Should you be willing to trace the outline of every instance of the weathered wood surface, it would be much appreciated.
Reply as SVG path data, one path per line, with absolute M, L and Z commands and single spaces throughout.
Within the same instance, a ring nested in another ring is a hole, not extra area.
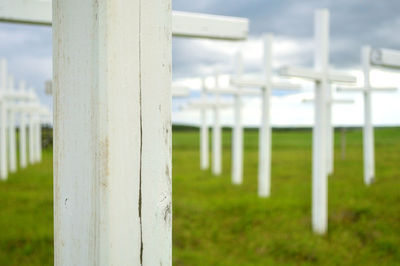
M 76 0 L 56 0 L 53 4 L 54 71 L 55 115 L 54 133 L 56 146 L 54 150 L 55 236 L 55 265 L 171 265 L 172 246 L 171 233 L 172 226 L 171 183 L 171 2 L 155 0 L 80 1 Z

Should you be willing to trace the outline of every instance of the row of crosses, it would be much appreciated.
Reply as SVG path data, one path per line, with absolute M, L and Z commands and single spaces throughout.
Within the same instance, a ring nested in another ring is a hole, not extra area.
M 335 87 L 338 92 L 346 92 L 361 91 L 364 95 L 364 125 L 363 130 L 364 146 L 364 180 L 366 185 L 370 185 L 375 178 L 371 97 L 371 92 L 394 91 L 398 88 L 375 88 L 370 85 L 370 73 L 371 61 L 374 57 L 375 65 L 386 65 L 381 62 L 384 54 L 390 60 L 397 56 L 398 51 L 376 50 L 374 55 L 370 47 L 363 47 L 361 54 L 364 78 L 364 87 L 355 87 L 356 80 L 354 76 L 332 70 L 329 63 L 329 11 L 324 9 L 316 11 L 315 18 L 315 49 L 314 68 L 310 69 L 297 67 L 284 67 L 279 70 L 280 75 L 292 78 L 311 80 L 315 83 L 315 98 L 311 100 L 314 104 L 314 116 L 312 164 L 312 225 L 315 233 L 324 234 L 327 230 L 328 210 L 327 212 L 328 176 L 334 173 L 334 129 L 332 121 L 332 108 L 334 104 L 340 104 L 353 103 L 352 99 L 333 99 L 333 92 Z M 189 103 L 190 108 L 199 108 L 201 113 L 200 120 L 200 161 L 201 169 L 207 169 L 209 165 L 208 150 L 208 127 L 206 119 L 206 109 L 212 109 L 214 118 L 212 145 L 212 173 L 217 176 L 222 172 L 222 158 L 221 125 L 219 112 L 221 108 L 233 107 L 234 116 L 234 123 L 232 133 L 232 161 L 231 166 L 232 184 L 241 185 L 243 181 L 243 131 L 242 118 L 243 96 L 252 96 L 261 97 L 262 101 L 261 124 L 259 131 L 258 188 L 258 196 L 263 197 L 270 197 L 271 191 L 271 90 L 276 89 L 290 90 L 300 89 L 300 85 L 284 82 L 273 82 L 272 59 L 273 34 L 266 34 L 263 38 L 264 47 L 263 66 L 262 76 L 258 78 L 245 78 L 243 74 L 243 60 L 240 51 L 236 57 L 236 66 L 235 73 L 230 79 L 230 86 L 223 88 L 218 84 L 218 74 L 215 78 L 215 86 L 209 89 L 203 79 L 201 100 L 194 100 Z M 221 102 L 219 98 L 222 94 L 234 96 L 234 103 Z M 206 94 L 213 94 L 214 98 L 210 99 Z M 389 68 L 397 62 L 390 62 Z M 345 86 L 341 84 L 349 84 L 353 86 Z M 257 88 L 262 90 L 253 90 Z
M 19 90 L 15 89 L 14 77 L 7 72 L 7 61 L 4 59 L 0 59 L 0 179 L 7 180 L 9 172 L 14 173 L 17 171 L 18 167 L 22 169 L 27 167 L 27 164 L 33 164 L 41 161 L 42 157 L 41 127 L 43 123 L 48 123 L 50 119 L 50 113 L 47 108 L 40 104 L 38 97 L 32 88 L 27 89 L 25 81 L 19 81 Z M 19 165 L 17 161 L 17 154 L 19 155 Z M 17 153 L 17 146 L 19 146 L 19 152 Z M 17 127 L 19 134 L 17 139 Z

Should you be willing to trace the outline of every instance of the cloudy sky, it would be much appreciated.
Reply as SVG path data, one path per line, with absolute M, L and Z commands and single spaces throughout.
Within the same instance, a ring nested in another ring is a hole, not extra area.
M 250 19 L 250 33 L 248 42 L 234 42 L 182 39 L 173 39 L 173 78 L 176 82 L 185 83 L 192 86 L 195 91 L 191 94 L 193 98 L 198 96 L 198 81 L 193 78 L 213 75 L 217 71 L 221 73 L 234 73 L 234 54 L 241 48 L 244 54 L 245 71 L 251 73 L 260 73 L 262 64 L 261 59 L 262 54 L 261 37 L 265 32 L 275 34 L 274 55 L 274 67 L 278 68 L 285 65 L 311 66 L 313 59 L 313 31 L 314 11 L 319 8 L 329 8 L 331 15 L 330 56 L 331 64 L 334 68 L 350 72 L 362 79 L 359 67 L 361 46 L 367 44 L 376 47 L 400 49 L 400 0 L 394 0 L 317 0 L 300 1 L 278 0 L 236 0 L 232 1 L 212 0 L 189 1 L 185 0 L 173 0 L 173 10 L 245 17 Z M 16 25 L 1 23 L 0 28 L 0 57 L 5 57 L 8 61 L 9 70 L 17 80 L 24 79 L 27 83 L 36 88 L 43 102 L 51 106 L 51 97 L 45 95 L 43 89 L 44 81 L 52 77 L 51 27 Z M 272 123 L 280 126 L 299 125 L 311 125 L 313 118 L 313 105 L 302 103 L 302 98 L 313 98 L 311 86 L 306 83 L 305 90 L 290 94 L 274 93 L 272 104 Z M 374 112 L 374 123 L 381 125 L 400 125 L 400 92 L 395 93 L 377 93 L 373 98 Z M 338 105 L 334 107 L 334 123 L 350 125 L 362 123 L 362 97 L 358 94 L 336 96 L 354 99 L 354 104 Z M 260 100 L 256 98 L 245 98 L 244 119 L 249 126 L 256 126 L 260 119 Z M 372 74 L 372 84 L 378 86 L 400 86 L 400 73 L 375 70 Z M 174 100 L 174 121 L 178 123 L 195 123 L 199 117 L 196 111 L 180 111 L 179 107 L 185 100 Z M 223 114 L 224 122 L 229 125 L 232 121 L 232 110 L 225 110 Z

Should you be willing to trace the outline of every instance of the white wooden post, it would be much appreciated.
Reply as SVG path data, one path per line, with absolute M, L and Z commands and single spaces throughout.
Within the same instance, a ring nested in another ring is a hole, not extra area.
M 232 184 L 239 185 L 243 183 L 243 136 L 242 113 L 242 95 L 239 93 L 234 95 L 235 98 L 234 103 L 234 125 L 232 135 Z M 243 72 L 243 61 L 241 51 L 236 56 L 236 77 L 240 78 Z M 242 90 L 239 86 L 237 90 Z
M 376 88 L 371 86 L 370 81 L 371 57 L 372 49 L 368 46 L 363 46 L 361 52 L 361 60 L 364 78 L 364 86 L 360 88 L 354 87 L 342 87 L 338 88 L 339 91 L 350 92 L 359 91 L 363 93 L 364 103 L 364 115 L 363 138 L 363 146 L 364 176 L 364 183 L 368 186 L 374 181 L 375 177 L 375 169 L 374 146 L 374 135 L 372 119 L 372 92 L 376 91 L 377 92 L 394 91 L 398 88 Z M 391 53 L 392 57 L 387 57 L 390 62 L 394 64 L 396 56 Z M 387 60 L 385 60 L 385 61 L 387 65 Z
M 200 166 L 202 170 L 205 170 L 209 168 L 209 130 L 207 122 L 207 108 L 204 107 L 200 109 L 201 128 L 200 126 Z M 203 77 L 202 82 L 201 100 L 205 102 L 207 97 L 207 96 L 205 92 L 206 87 L 205 80 Z
M 299 86 L 289 83 L 272 82 L 272 58 L 273 34 L 265 34 L 263 37 L 264 48 L 263 67 L 263 77 L 260 79 L 242 79 L 236 78 L 231 81 L 232 84 L 239 87 L 253 87 L 262 88 L 262 118 L 259 136 L 259 153 L 258 176 L 258 195 L 261 197 L 270 197 L 271 183 L 270 179 L 271 173 L 271 126 L 270 120 L 271 90 L 274 89 L 298 89 Z
M 347 131 L 345 127 L 342 127 L 341 130 L 341 159 L 344 160 L 345 160 L 346 156 L 346 131 Z
M 17 164 L 16 159 L 17 161 L 16 149 L 17 145 L 16 140 L 16 135 L 15 114 L 15 102 L 16 101 L 12 100 L 8 102 L 8 134 L 9 140 L 8 138 L 9 150 L 9 169 L 11 173 L 13 173 L 17 171 Z M 8 77 L 8 92 L 14 92 L 14 77 L 10 75 Z
M 206 113 L 206 110 L 212 109 L 215 116 L 215 110 L 222 108 L 231 108 L 232 104 L 228 103 L 224 103 L 219 101 L 215 101 L 215 99 L 212 101 L 207 100 L 207 98 L 202 96 L 200 100 L 190 101 L 183 109 L 199 109 L 201 113 L 204 109 Z M 208 151 L 209 140 L 208 137 L 208 127 L 206 123 L 204 124 L 205 115 L 203 116 L 201 115 L 200 138 L 200 164 L 204 166 L 208 165 L 209 160 Z M 212 170 L 214 174 L 214 167 L 216 162 L 214 158 L 215 158 L 215 150 L 216 146 L 214 146 L 219 141 L 215 141 L 217 135 L 215 133 L 215 122 L 212 131 L 212 157 L 214 157 L 212 161 Z M 207 90 L 205 86 L 203 87 Z M 206 169 L 205 167 L 201 169 Z
M 327 197 L 328 153 L 328 136 L 327 132 L 329 123 L 327 121 L 331 111 L 327 111 L 332 107 L 333 100 L 329 99 L 330 87 L 330 83 L 335 82 L 344 82 L 353 83 L 357 80 L 354 77 L 337 73 L 329 70 L 329 13 L 327 9 L 317 10 L 315 16 L 315 66 L 314 70 L 299 68 L 285 68 L 280 72 L 285 75 L 315 80 L 315 118 L 313 132 L 313 153 L 312 182 L 312 223 L 313 231 L 318 234 L 325 234 L 327 230 Z
M 329 175 L 333 174 L 334 162 L 334 127 L 332 123 L 332 109 L 334 104 L 351 104 L 355 102 L 351 99 L 334 99 L 332 94 L 332 90 L 328 89 L 327 102 L 327 106 L 326 131 L 327 149 L 327 153 L 326 157 L 327 161 L 326 163 L 327 173 Z M 310 103 L 310 102 L 314 103 L 314 99 L 303 99 L 303 102 Z
M 214 115 L 213 137 L 212 146 L 212 173 L 217 176 L 221 175 L 222 171 L 222 132 L 220 121 L 220 108 L 218 105 L 220 101 L 220 96 L 218 92 L 216 95 L 215 93 L 215 100 L 216 104 L 213 109 Z M 219 87 L 219 79 L 218 75 L 216 75 L 215 80 L 216 87 Z
M 7 110 L 6 101 L 4 95 L 0 95 L 0 178 L 3 180 L 7 179 L 8 175 L 7 154 Z M 7 82 L 7 63 L 5 59 L 1 59 L 0 64 L 0 82 L 1 80 L 0 89 L 0 94 L 4 94 L 6 92 Z
M 328 91 L 330 88 L 328 82 L 327 70 L 329 66 L 329 14 L 327 10 L 319 10 L 316 12 L 314 25 L 315 29 L 315 65 L 316 71 L 320 71 L 322 75 L 321 79 L 316 83 L 315 96 L 315 123 L 313 137 L 313 169 L 312 173 L 313 177 L 312 198 L 313 203 L 312 208 L 312 221 L 314 232 L 321 234 L 325 234 L 327 230 L 327 199 L 328 201 L 327 190 L 326 152 L 327 146 L 326 131 L 327 129 L 325 120 L 327 116 L 328 102 Z
M 41 162 L 42 158 L 41 154 L 42 150 L 41 145 L 41 126 L 39 110 L 38 110 L 36 115 L 35 116 L 35 123 L 34 127 L 35 133 L 35 162 Z
M 171 183 L 171 0 L 130 1 L 126 0 L 104 1 L 54 0 L 53 5 L 54 75 L 55 109 L 54 134 L 56 146 L 54 150 L 55 232 L 55 265 L 172 265 L 172 249 L 171 230 L 172 226 Z
M 27 164 L 27 148 L 26 146 L 27 142 L 26 135 L 27 131 L 27 127 L 26 114 L 22 109 L 25 103 L 23 102 L 24 103 L 20 103 L 21 109 L 20 113 L 19 128 L 19 148 L 20 168 L 26 168 Z M 26 86 L 25 82 L 21 81 L 19 85 L 20 90 L 21 92 L 25 92 L 26 90 Z
M 331 89 L 329 84 L 328 83 L 327 98 L 327 108 L 326 112 L 327 116 L 326 120 L 327 126 L 326 124 L 327 142 L 327 157 L 326 155 L 327 160 L 327 164 L 326 164 L 328 176 L 333 174 L 334 168 L 334 127 L 332 123 L 332 119 L 333 119 L 332 115 L 333 103 L 333 90 Z
M 233 104 L 234 110 L 234 114 L 235 118 L 232 135 L 232 182 L 234 185 L 238 185 L 242 183 L 243 177 L 243 128 L 241 120 L 241 111 L 242 105 L 241 96 L 245 95 L 254 96 L 260 96 L 260 92 L 253 89 L 244 89 L 239 85 L 235 87 L 222 88 L 218 84 L 212 89 L 207 89 L 207 92 L 218 95 L 233 95 L 235 99 Z M 222 104 L 218 101 L 213 105 L 219 108 L 223 107 L 227 107 L 227 104 Z M 236 83 L 232 80 L 236 80 L 240 78 L 240 75 L 236 75 L 235 79 L 230 78 L 232 83 Z M 240 62 L 238 68 L 241 68 L 241 64 Z
M 28 132 L 29 158 L 29 164 L 34 164 L 35 162 L 35 137 L 35 117 L 34 110 L 29 110 Z M 31 97 L 32 96 L 34 95 L 33 88 L 31 88 L 29 89 Z
M 374 134 L 372 122 L 372 110 L 371 90 L 364 90 L 364 119 L 363 135 L 364 155 L 364 181 L 366 185 L 370 185 L 374 181 L 375 173 L 374 145 Z M 364 76 L 364 85 L 367 89 L 371 87 L 370 80 L 370 60 L 371 48 L 367 46 L 363 47 L 361 52 L 362 64 Z
M 258 195 L 261 197 L 269 197 L 271 193 L 271 183 L 270 179 L 271 163 L 271 135 L 270 112 L 271 83 L 272 67 L 272 55 L 273 35 L 269 34 L 264 36 L 264 61 L 264 76 L 266 85 L 263 89 L 262 98 L 262 118 L 259 136 L 259 149 L 258 184 Z

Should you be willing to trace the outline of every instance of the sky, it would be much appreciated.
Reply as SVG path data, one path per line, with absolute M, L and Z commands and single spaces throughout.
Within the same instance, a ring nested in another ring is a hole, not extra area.
M 362 75 L 360 69 L 360 49 L 364 45 L 380 48 L 400 49 L 400 1 L 396 0 L 317 0 L 298 1 L 290 0 L 235 0 L 231 1 L 213 0 L 190 1 L 186 0 L 173 0 L 173 10 L 232 16 L 247 17 L 250 21 L 249 39 L 244 42 L 236 42 L 174 38 L 173 43 L 173 82 L 188 85 L 193 89 L 190 98 L 199 97 L 199 77 L 211 77 L 217 72 L 223 74 L 233 74 L 235 67 L 234 62 L 235 54 L 241 48 L 243 52 L 245 72 L 261 76 L 262 50 L 261 36 L 266 33 L 273 33 L 275 37 L 273 60 L 275 69 L 288 65 L 311 67 L 313 60 L 314 46 L 313 41 L 314 13 L 317 8 L 328 8 L 330 12 L 330 63 L 333 68 L 356 75 L 361 86 Z M 17 81 L 22 79 L 37 90 L 42 102 L 52 107 L 52 97 L 44 94 L 44 82 L 52 78 L 52 36 L 50 27 L 19 25 L 0 23 L 0 57 L 7 58 L 9 70 Z M 313 98 L 312 84 L 302 83 L 305 88 L 297 92 L 288 93 L 274 92 L 271 105 L 272 111 L 272 125 L 277 126 L 308 126 L 313 124 L 313 105 L 308 103 L 303 103 L 303 98 Z M 400 125 L 400 91 L 390 93 L 377 93 L 373 95 L 373 122 L 377 125 Z M 335 125 L 361 125 L 363 121 L 362 114 L 363 103 L 361 93 L 334 95 L 338 98 L 350 98 L 355 102 L 351 104 L 336 104 L 333 109 L 333 120 Z M 198 124 L 199 111 L 181 108 L 187 100 L 177 98 L 173 103 L 173 122 L 180 124 Z M 243 120 L 246 126 L 258 126 L 261 118 L 260 108 L 261 102 L 258 97 L 246 97 L 244 101 Z M 400 87 L 400 72 L 376 69 L 371 72 L 372 85 Z M 233 121 L 232 109 L 222 110 L 223 124 L 230 125 Z M 227 101 L 231 101 L 231 97 L 223 97 Z M 208 120 L 212 122 L 211 112 Z

